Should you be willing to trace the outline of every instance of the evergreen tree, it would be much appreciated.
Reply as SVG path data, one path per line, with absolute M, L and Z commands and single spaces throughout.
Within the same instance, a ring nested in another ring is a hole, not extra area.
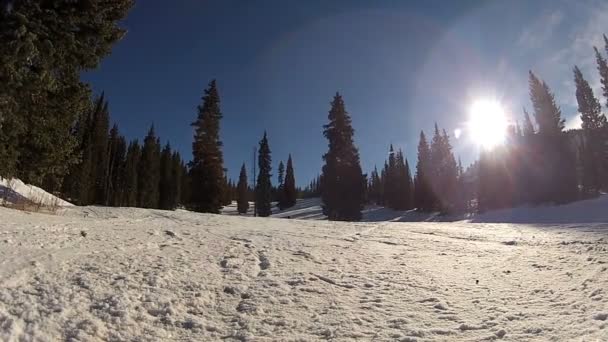
M 389 153 L 388 160 L 386 165 L 385 178 L 384 182 L 385 186 L 384 197 L 385 195 L 385 205 L 390 208 L 396 209 L 398 200 L 399 192 L 398 183 L 397 185 L 398 178 L 397 171 L 396 155 L 392 143 L 389 148 Z
M 222 206 L 223 193 L 225 188 L 222 147 L 219 134 L 221 115 L 220 106 L 220 99 L 217 87 L 216 81 L 212 80 L 202 99 L 204 103 L 198 107 L 198 118 L 192 125 L 195 129 L 194 141 L 192 145 L 193 151 L 193 159 L 190 165 L 192 188 L 190 204 L 193 210 L 200 212 L 219 213 Z
M 77 1 L 59 0 L 55 1 L 10 1 L 10 5 L 0 6 L 0 107 L 0 176 L 17 176 L 27 183 L 42 186 L 51 191 L 58 190 L 65 175 L 78 160 L 77 141 L 70 131 L 79 114 L 87 111 L 90 94 L 88 85 L 80 81 L 80 74 L 97 66 L 101 59 L 109 53 L 112 45 L 125 34 L 116 24 L 123 19 L 132 4 L 132 0 L 118 0 L 110 2 L 98 0 L 87 1 L 85 5 Z
M 139 167 L 141 156 L 141 148 L 137 140 L 134 140 L 128 145 L 124 170 L 124 197 L 122 205 L 130 207 L 137 207 L 139 195 L 138 193 L 139 181 L 138 177 L 139 173 Z
M 405 208 L 403 208 L 409 210 L 413 208 L 414 208 L 413 197 L 414 199 L 414 186 L 411 171 L 408 160 L 406 158 L 405 161 L 405 183 L 406 181 L 404 194 L 405 196 Z
M 138 170 L 138 206 L 144 208 L 158 208 L 159 206 L 160 161 L 160 145 L 156 137 L 153 124 L 145 138 Z
M 181 191 L 180 202 L 183 206 L 188 207 L 191 199 L 192 193 L 192 182 L 190 174 L 190 170 L 188 169 L 188 165 L 182 162 L 181 169 L 182 169 L 181 176 L 182 174 L 181 181 Z
M 608 64 L 605 58 L 601 54 L 596 47 L 594 47 L 596 58 L 597 68 L 599 72 L 600 76 L 600 81 L 602 85 L 603 96 L 606 100 L 606 106 L 608 106 Z M 605 48 L 608 54 L 608 39 L 604 34 Z
M 269 146 L 266 132 L 265 131 L 263 137 L 259 144 L 258 161 L 259 170 L 255 192 L 255 202 L 257 215 L 261 217 L 267 217 L 271 215 L 272 184 L 271 183 L 271 152 Z
M 322 181 L 321 188 L 324 213 L 328 216 L 329 220 L 348 221 L 357 221 L 361 219 L 365 196 L 366 176 L 362 174 L 358 151 L 353 142 L 354 129 L 351 124 L 351 119 L 345 108 L 344 102 L 340 94 L 336 93 L 331 105 L 328 117 L 329 123 L 324 126 L 324 135 L 328 140 L 329 150 L 323 157 L 325 163 L 322 170 Z
M 91 160 L 91 174 L 93 185 L 90 201 L 95 204 L 102 205 L 107 204 L 106 198 L 107 194 L 108 178 L 108 163 L 109 119 L 108 101 L 104 101 L 103 93 L 95 107 L 95 111 L 93 115 L 92 130 L 91 151 L 92 155 Z
M 121 206 L 123 199 L 125 186 L 123 176 L 124 176 L 125 160 L 127 149 L 125 138 L 119 134 L 118 126 L 114 125 L 110 132 L 109 147 L 108 145 L 109 155 L 107 176 L 106 195 L 105 197 L 106 205 L 115 206 Z
M 282 210 L 286 208 L 285 203 L 285 199 L 284 195 L 285 195 L 284 187 L 285 167 L 282 161 L 280 161 L 278 167 L 278 183 L 275 194 L 275 199 L 278 203 L 278 206 L 280 210 Z
M 535 134 L 535 130 L 532 122 L 530 118 L 529 114 L 525 108 L 523 109 L 524 113 L 524 125 L 522 133 L 524 137 L 531 136 Z
M 290 154 L 288 158 L 285 177 L 283 187 L 283 195 L 281 196 L 283 200 L 283 208 L 288 208 L 293 207 L 296 203 L 297 193 L 295 177 L 294 172 L 292 159 Z
M 606 118 L 601 111 L 601 104 L 594 95 L 590 86 L 583 76 L 579 68 L 574 66 L 574 78 L 576 86 L 576 96 L 578 104 L 578 110 L 581 114 L 582 126 L 584 137 L 584 145 L 581 158 L 583 162 L 583 173 L 582 178 L 583 192 L 588 195 L 596 195 L 602 187 L 602 181 L 606 176 L 605 162 L 606 154 L 606 129 L 608 128 Z
M 547 202 L 564 203 L 575 199 L 577 195 L 576 166 L 575 156 L 564 132 L 564 121 L 561 117 L 561 111 L 557 105 L 553 95 L 546 83 L 541 81 L 530 71 L 529 75 L 530 95 L 534 110 L 534 116 L 537 122 L 538 132 L 534 148 L 538 154 L 537 167 L 544 169 L 534 181 L 538 184 L 539 193 L 535 197 L 535 202 Z
M 171 210 L 175 209 L 176 202 L 175 199 L 175 191 L 176 189 L 174 177 L 174 172 L 173 157 L 171 147 L 168 142 L 163 149 L 160 156 L 160 162 L 159 166 L 160 170 L 159 185 L 159 208 L 165 210 Z
M 231 180 L 227 178 L 227 174 L 224 178 L 224 188 L 222 192 L 222 206 L 226 206 L 231 204 L 233 195 L 232 190 L 233 186 Z
M 414 199 L 416 208 L 420 211 L 427 212 L 434 210 L 435 201 L 433 192 L 430 181 L 430 177 L 432 173 L 431 156 L 431 152 L 423 131 L 421 131 L 418 147 L 418 157 L 416 169 L 416 174 L 414 182 Z
M 181 204 L 184 204 L 181 202 L 182 192 L 182 179 L 184 175 L 183 170 L 183 163 L 179 152 L 175 151 L 172 155 L 171 169 L 172 175 L 171 174 L 173 192 L 172 193 L 171 202 L 169 207 L 175 209 Z
M 246 214 L 249 208 L 249 190 L 246 170 L 244 162 L 240 171 L 239 179 L 237 187 L 237 209 L 240 214 Z

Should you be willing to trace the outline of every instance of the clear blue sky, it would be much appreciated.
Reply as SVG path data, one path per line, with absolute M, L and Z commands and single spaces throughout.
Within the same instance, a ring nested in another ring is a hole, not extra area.
M 319 173 L 327 143 L 322 134 L 332 96 L 337 90 L 342 93 L 352 118 L 363 167 L 366 172 L 383 163 L 390 143 L 403 148 L 413 167 L 419 130 L 430 133 L 435 120 L 449 132 L 464 125 L 471 102 L 479 98 L 498 98 L 513 118 L 519 119 L 522 106 L 527 106 L 527 70 L 532 69 L 552 87 L 569 125 L 575 125 L 576 111 L 571 68 L 577 62 L 600 96 L 591 46 L 601 44 L 603 30 L 608 31 L 608 5 L 602 1 L 521 0 L 517 1 L 383 1 L 269 0 L 261 1 L 139 0 L 123 25 L 129 32 L 97 69 L 83 76 L 97 92 L 105 91 L 109 100 L 112 118 L 128 138 L 142 138 L 153 122 L 163 142 L 169 141 L 187 159 L 191 158 L 192 123 L 204 88 L 213 77 L 218 80 L 224 118 L 221 124 L 225 161 L 230 177 L 236 178 L 242 162 L 251 170 L 252 149 L 267 129 L 274 165 L 293 154 L 297 183 L 303 185 Z M 464 133 L 459 139 L 452 138 L 455 152 L 467 164 L 476 158 L 477 149 Z

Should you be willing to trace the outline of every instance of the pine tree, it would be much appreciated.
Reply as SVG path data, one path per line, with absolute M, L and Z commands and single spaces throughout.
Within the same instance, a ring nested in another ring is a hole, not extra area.
M 159 185 L 159 208 L 165 210 L 171 210 L 175 209 L 176 202 L 175 199 L 176 193 L 175 195 L 176 187 L 174 178 L 174 165 L 172 152 L 170 144 L 168 142 L 163 149 L 160 156 L 160 162 L 159 166 L 160 170 Z
M 282 197 L 284 201 L 283 206 L 284 208 L 288 208 L 292 207 L 296 204 L 297 194 L 296 184 L 291 153 L 288 158 L 285 177 L 283 187 L 283 193 Z
M 278 167 L 278 183 L 275 194 L 275 199 L 278 203 L 278 206 L 280 210 L 286 209 L 285 202 L 284 180 L 285 174 L 285 167 L 282 161 L 280 161 Z
M 414 208 L 414 185 L 412 177 L 411 171 L 408 160 L 406 158 L 405 161 L 405 179 L 406 183 L 405 188 L 405 194 L 406 198 L 405 199 L 406 203 L 404 209 L 410 210 L 410 209 Z
M 144 208 L 158 208 L 159 206 L 160 161 L 160 145 L 156 137 L 153 124 L 145 138 L 138 170 L 138 206 Z
M 547 202 L 564 203 L 575 199 L 577 195 L 576 164 L 574 153 L 563 131 L 564 127 L 564 120 L 561 116 L 561 111 L 557 105 L 553 95 L 546 83 L 541 81 L 530 71 L 529 76 L 530 96 L 538 129 L 538 134 L 535 148 L 539 157 L 536 161 L 543 170 L 534 180 L 538 185 L 539 192 L 535 197 L 535 202 Z
M 578 110 L 581 114 L 582 126 L 584 137 L 584 144 L 582 156 L 583 166 L 582 184 L 584 193 L 593 196 L 597 194 L 602 187 L 602 181 L 606 176 L 605 160 L 606 154 L 606 129 L 608 129 L 606 118 L 601 111 L 601 104 L 594 95 L 590 86 L 583 76 L 579 68 L 574 66 L 574 78 L 576 86 L 576 96 L 578 104 Z
M 192 188 L 190 203 L 192 209 L 199 212 L 219 213 L 222 207 L 223 193 L 225 189 L 222 147 L 219 134 L 222 115 L 220 108 L 220 98 L 216 82 L 212 79 L 202 98 L 203 104 L 198 107 L 198 118 L 192 125 L 195 129 L 194 141 L 192 145 L 193 153 L 193 159 L 190 165 Z
M 396 209 L 398 205 L 397 205 L 399 193 L 399 190 L 397 182 L 397 172 L 396 154 L 394 150 L 392 143 L 389 148 L 389 153 L 385 175 L 385 205 L 390 208 Z
M 181 169 L 182 169 L 181 176 L 181 186 L 180 203 L 185 207 L 190 207 L 190 202 L 192 194 L 192 185 L 191 174 L 187 164 L 182 162 Z
M 173 208 L 178 208 L 179 205 L 184 203 L 181 202 L 182 194 L 182 178 L 184 177 L 183 168 L 183 162 L 180 153 L 175 150 L 172 155 L 172 184 L 174 189 L 171 206 Z
M 139 173 L 139 166 L 141 158 L 141 149 L 138 140 L 134 140 L 128 145 L 124 170 L 124 197 L 122 205 L 130 207 L 137 207 L 139 195 L 138 193 L 139 181 L 138 177 Z
M 120 135 L 117 124 L 116 123 L 110 131 L 110 136 L 108 150 L 109 159 L 108 160 L 107 175 L 106 196 L 105 194 L 106 205 L 115 206 L 121 206 L 124 194 L 124 173 L 126 152 L 127 148 L 125 138 Z
M 345 104 L 340 94 L 337 92 L 331 104 L 331 109 L 328 115 L 329 123 L 324 126 L 324 135 L 328 140 L 329 151 L 323 156 L 325 163 L 322 170 L 322 181 L 321 188 L 324 213 L 328 216 L 329 220 L 348 221 L 359 221 L 362 216 L 361 212 L 365 201 L 365 192 L 366 176 L 362 174 L 358 150 L 354 145 L 353 139 L 354 131 L 351 124 L 351 119 L 345 108 Z
M 239 179 L 237 187 L 237 209 L 240 214 L 246 214 L 249 208 L 249 193 L 247 175 L 246 170 L 244 162 L 240 171 Z
M 430 177 L 432 173 L 431 156 L 431 152 L 423 131 L 421 131 L 418 147 L 418 157 L 416 169 L 416 174 L 414 182 L 414 195 L 415 205 L 418 210 L 424 212 L 428 212 L 434 210 L 435 204 L 434 194 L 430 182 Z
M 594 49 L 596 57 L 597 68 L 599 72 L 600 76 L 600 81 L 602 85 L 603 96 L 606 100 L 606 106 L 608 106 L 608 64 L 606 60 L 598 50 L 595 46 Z M 608 54 L 608 39 L 604 34 L 605 48 Z
M 524 115 L 524 126 L 522 132 L 523 136 L 526 137 L 531 136 L 535 134 L 535 130 L 532 122 L 530 118 L 529 114 L 525 108 L 523 109 Z
M 255 202 L 257 215 L 261 217 L 267 217 L 271 215 L 272 186 L 271 181 L 271 152 L 269 146 L 266 132 L 265 131 L 263 137 L 259 144 L 258 159 L 259 172 L 256 185 L 255 194 Z
M 102 58 L 109 53 L 112 45 L 125 34 L 116 24 L 125 17 L 132 4 L 132 0 L 117 0 L 110 3 L 98 0 L 88 1 L 85 6 L 81 2 L 62 0 L 58 1 L 10 1 L 10 5 L 0 7 L 0 107 L 0 176 L 17 176 L 27 183 L 42 186 L 51 191 L 58 190 L 64 177 L 74 164 L 78 162 L 80 151 L 76 150 L 78 143 L 70 130 L 79 115 L 88 110 L 90 91 L 88 85 L 80 81 L 80 73 L 96 67 Z

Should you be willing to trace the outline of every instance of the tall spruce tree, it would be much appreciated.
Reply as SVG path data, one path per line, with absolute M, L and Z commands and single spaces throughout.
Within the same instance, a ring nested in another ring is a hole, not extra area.
M 294 171 L 292 159 L 291 154 L 289 154 L 287 164 L 284 182 L 283 187 L 283 193 L 282 197 L 284 202 L 283 203 L 283 208 L 288 208 L 292 207 L 296 204 L 297 194 L 296 184 Z
M 159 166 L 160 170 L 159 185 L 159 208 L 165 210 L 171 210 L 175 209 L 175 192 L 176 188 L 173 177 L 174 177 L 174 169 L 172 152 L 170 143 L 167 143 L 163 149 L 160 156 L 160 162 Z
M 192 145 L 193 153 L 193 158 L 190 165 L 190 179 L 192 186 L 190 201 L 190 207 L 194 210 L 200 212 L 219 213 L 222 206 L 223 194 L 225 187 L 222 147 L 220 139 L 220 122 L 222 115 L 220 108 L 220 98 L 216 82 L 212 79 L 202 98 L 203 104 L 198 107 L 198 119 L 191 125 L 195 128 L 194 141 Z
M 263 217 L 267 217 L 271 215 L 272 186 L 271 181 L 271 152 L 269 146 L 266 132 L 265 131 L 263 137 L 259 144 L 258 161 L 259 172 L 258 174 L 255 192 L 255 206 L 258 216 Z
M 538 134 L 535 148 L 540 160 L 537 160 L 537 166 L 543 170 L 534 180 L 538 183 L 538 192 L 535 197 L 535 202 L 548 202 L 563 203 L 577 199 L 576 163 L 575 156 L 564 132 L 564 120 L 561 116 L 561 111 L 557 105 L 553 95 L 546 83 L 538 79 L 530 70 L 529 75 L 530 96 L 538 129 Z
M 87 110 L 90 94 L 89 86 L 79 80 L 81 72 L 95 68 L 103 57 L 109 53 L 113 44 L 126 33 L 118 25 L 133 4 L 132 0 L 119 0 L 110 2 L 98 0 L 87 1 L 85 6 L 80 1 L 59 0 L 55 1 L 11 1 L 0 9 L 0 107 L 0 175 L 8 177 L 16 176 L 29 183 L 44 187 L 51 191 L 57 190 L 70 167 L 78 161 L 79 152 L 75 150 L 78 144 L 74 136 L 70 134 L 70 128 L 80 114 Z
M 154 131 L 154 125 L 152 125 L 146 137 L 145 137 L 138 169 L 138 206 L 144 208 L 158 208 L 159 206 L 160 161 L 160 145 Z
M 353 143 L 354 130 L 351 124 L 351 119 L 345 108 L 344 102 L 340 94 L 336 93 L 331 104 L 331 109 L 328 115 L 329 123 L 324 126 L 324 135 L 328 140 L 328 151 L 323 157 L 325 163 L 322 170 L 321 187 L 323 206 L 323 210 L 330 220 L 345 221 L 359 221 L 362 216 L 361 212 L 365 201 L 365 192 L 366 176 L 362 174 L 358 150 Z
M 416 208 L 420 211 L 425 212 L 433 211 L 435 206 L 435 200 L 430 178 L 432 174 L 431 156 L 431 152 L 424 133 L 425 132 L 421 131 L 418 147 L 418 157 L 416 169 L 416 173 L 414 183 L 414 199 Z
M 237 187 L 237 211 L 241 214 L 246 214 L 249 208 L 249 190 L 246 169 L 244 162 L 240 171 L 238 184 Z
M 576 95 L 578 106 L 578 110 L 581 114 L 582 126 L 584 137 L 584 144 L 581 158 L 583 163 L 583 171 L 582 180 L 583 192 L 587 195 L 593 196 L 599 193 L 603 186 L 603 181 L 606 177 L 606 129 L 608 129 L 606 118 L 601 111 L 601 104 L 594 95 L 590 86 L 583 76 L 579 68 L 574 66 L 574 78 L 576 86 Z
M 277 172 L 278 170 L 278 177 L 277 179 L 278 183 L 275 194 L 275 199 L 278 203 L 278 206 L 280 210 L 282 210 L 286 208 L 285 203 L 285 199 L 284 195 L 285 195 L 284 189 L 285 167 L 282 161 L 280 161 L 278 167 Z
M 596 47 L 594 47 L 596 58 L 597 68 L 599 72 L 600 76 L 600 80 L 602 87 L 603 95 L 606 101 L 606 106 L 608 106 L 608 63 Z M 605 49 L 608 54 L 608 39 L 604 34 Z
M 125 185 L 123 177 L 124 175 L 125 161 L 127 149 L 125 138 L 120 135 L 117 124 L 116 123 L 110 131 L 110 135 L 108 149 L 107 183 L 106 188 L 106 205 L 115 206 L 121 206 L 123 201 Z
M 139 184 L 139 166 L 141 158 L 141 148 L 137 140 L 132 140 L 129 144 L 127 151 L 124 170 L 124 199 L 122 205 L 130 207 L 134 207 L 138 206 L 138 202 L 139 196 L 138 192 Z
M 172 183 L 173 191 L 171 200 L 172 200 L 170 207 L 176 209 L 180 204 L 184 204 L 181 202 L 182 194 L 182 178 L 184 177 L 183 168 L 183 162 L 180 153 L 175 150 L 172 155 L 171 169 L 172 175 Z

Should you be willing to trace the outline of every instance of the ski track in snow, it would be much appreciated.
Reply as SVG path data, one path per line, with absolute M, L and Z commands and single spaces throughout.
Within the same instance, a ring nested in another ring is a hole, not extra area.
M 407 341 L 608 341 L 608 224 L 535 225 L 451 223 L 344 223 L 238 217 L 138 209 L 89 207 L 67 209 L 55 216 L 0 209 L 0 341 L 314 341 L 318 340 Z

